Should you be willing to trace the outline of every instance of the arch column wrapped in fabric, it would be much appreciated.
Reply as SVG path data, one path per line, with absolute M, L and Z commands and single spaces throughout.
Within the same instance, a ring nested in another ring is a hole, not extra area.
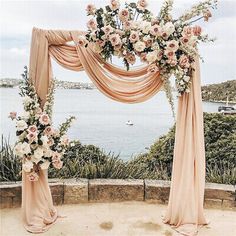
M 99 55 L 95 53 L 89 48 L 80 47 L 76 42 L 79 35 L 84 34 L 82 31 L 75 31 L 45 30 L 34 28 L 32 35 L 29 75 L 43 104 L 45 101 L 52 76 L 51 61 L 51 57 L 62 66 L 67 69 L 75 71 L 85 71 L 96 86 L 103 94 L 112 99 L 120 102 L 129 103 L 135 103 L 142 102 L 152 97 L 161 89 L 163 82 L 159 72 L 152 74 L 147 74 L 147 67 L 143 66 L 127 71 L 102 60 Z M 199 64 L 196 58 L 195 71 L 192 76 L 191 93 L 185 94 L 179 98 L 176 128 L 176 135 L 173 170 L 172 175 L 170 195 L 167 212 L 164 221 L 179 228 L 179 230 L 187 235 L 193 235 L 199 224 L 207 224 L 203 214 L 203 202 L 205 178 L 205 158 L 203 128 L 203 119 L 201 99 Z M 23 196 L 22 203 L 24 218 L 24 223 L 29 231 L 34 232 L 38 232 L 40 226 L 42 232 L 46 230 L 49 224 L 47 224 L 42 220 L 47 218 L 50 223 L 55 222 L 55 213 L 49 221 L 48 217 L 52 209 L 51 203 L 52 199 L 47 181 L 42 181 L 40 186 L 25 179 L 23 180 Z M 44 206 L 48 206 L 47 211 L 36 211 L 38 222 L 32 223 L 31 219 L 33 216 L 28 206 L 29 202 L 35 209 L 41 206 L 34 201 L 40 198 L 40 202 L 44 202 Z M 41 188 L 45 190 L 44 194 L 37 195 L 37 191 L 32 191 L 32 187 L 36 189 Z M 75 45 L 67 44 L 68 41 L 73 41 Z M 39 178 L 46 178 L 44 174 Z M 35 230 L 35 225 L 38 225 L 37 230 Z M 192 226 L 189 232 L 189 225 Z

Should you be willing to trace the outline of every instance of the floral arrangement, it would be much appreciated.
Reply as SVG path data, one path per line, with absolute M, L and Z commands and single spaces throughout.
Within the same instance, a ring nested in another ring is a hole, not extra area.
M 18 139 L 14 147 L 14 152 L 22 161 L 22 168 L 27 174 L 30 181 L 37 181 L 39 177 L 39 170 L 48 169 L 50 165 L 57 169 L 62 168 L 63 164 L 62 157 L 69 145 L 69 140 L 66 134 L 67 131 L 75 117 L 68 118 L 65 122 L 60 125 L 59 129 L 54 129 L 52 126 L 52 122 L 51 118 L 52 114 L 52 109 L 54 98 L 54 81 L 52 80 L 47 98 L 43 108 L 40 107 L 40 100 L 36 93 L 35 89 L 28 77 L 27 67 L 25 67 L 24 75 L 22 74 L 24 81 L 20 88 L 20 94 L 23 98 L 23 104 L 25 113 L 18 117 L 16 112 L 11 112 L 9 116 L 11 119 L 16 121 L 16 135 Z
M 89 46 L 105 60 L 111 59 L 113 55 L 123 59 L 124 64 L 128 71 L 130 66 L 134 64 L 138 58 L 143 62 L 148 63 L 148 73 L 159 73 L 164 80 L 168 80 L 171 75 L 175 75 L 178 94 L 181 95 L 185 92 L 190 92 L 191 74 L 193 70 L 194 57 L 198 55 L 197 45 L 200 41 L 204 42 L 215 41 L 202 33 L 202 29 L 199 25 L 192 26 L 193 23 L 201 19 L 207 21 L 212 15 L 210 11 L 211 8 L 216 8 L 217 4 L 217 0 L 206 0 L 194 6 L 188 11 L 177 19 L 173 19 L 171 15 L 171 11 L 173 7 L 173 0 L 165 0 L 158 16 L 154 16 L 147 8 L 148 4 L 146 0 L 140 0 L 136 3 L 126 3 L 122 9 L 119 0 L 111 0 L 109 5 L 98 9 L 90 3 L 87 7 L 87 15 L 93 17 L 87 22 L 88 31 L 86 35 L 79 37 L 78 42 L 79 46 Z

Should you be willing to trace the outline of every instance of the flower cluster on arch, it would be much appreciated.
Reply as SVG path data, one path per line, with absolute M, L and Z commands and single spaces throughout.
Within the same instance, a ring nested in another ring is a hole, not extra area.
M 93 17 L 87 22 L 88 31 L 86 35 L 81 35 L 78 39 L 77 43 L 81 46 L 89 46 L 105 60 L 111 59 L 113 55 L 123 59 L 125 67 L 129 70 L 130 66 L 134 64 L 138 58 L 143 62 L 148 63 L 148 73 L 160 73 L 161 77 L 166 80 L 173 74 L 175 74 L 177 91 L 179 95 L 190 91 L 191 75 L 193 68 L 194 58 L 198 55 L 197 46 L 200 41 L 205 42 L 213 41 L 213 39 L 209 39 L 207 34 L 203 34 L 200 26 L 191 23 L 203 18 L 206 22 L 211 16 L 211 10 L 217 6 L 217 0 L 206 0 L 194 6 L 177 19 L 173 19 L 171 13 L 173 6 L 173 0 L 165 0 L 162 6 L 158 16 L 154 16 L 147 8 L 148 4 L 146 0 L 140 0 L 136 3 L 125 3 L 123 8 L 118 0 L 111 0 L 109 5 L 98 9 L 90 3 L 87 7 L 87 15 Z

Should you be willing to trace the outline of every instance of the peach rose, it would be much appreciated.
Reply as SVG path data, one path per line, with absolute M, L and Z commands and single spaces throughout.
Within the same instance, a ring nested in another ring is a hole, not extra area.
M 179 59 L 179 63 L 180 67 L 185 68 L 186 68 L 190 67 L 189 58 L 185 55 L 181 55 Z
M 194 26 L 193 29 L 193 34 L 196 36 L 200 36 L 202 31 L 202 28 L 199 26 Z
M 147 72 L 153 74 L 159 71 L 159 69 L 156 64 L 152 64 L 148 67 L 147 71 L 149 71 Z
M 128 30 L 132 28 L 131 27 L 133 23 L 132 21 L 125 21 L 124 23 L 123 21 L 123 26 L 124 30 Z
M 113 46 L 117 45 L 121 43 L 121 39 L 119 35 L 120 34 L 113 34 L 109 36 L 109 38 L 111 42 L 112 46 Z
M 30 143 L 35 142 L 33 141 L 37 141 L 37 137 L 36 133 L 28 133 L 30 134 L 26 134 L 28 135 L 26 136 Z
M 37 132 L 37 128 L 36 125 L 31 125 L 30 127 L 29 125 L 28 132 L 32 133 L 36 133 Z
M 88 15 L 94 15 L 96 11 L 96 7 L 92 4 L 91 4 L 87 5 L 87 6 L 86 10 Z
M 91 30 L 96 30 L 97 28 L 97 23 L 94 19 L 90 19 L 87 24 L 87 27 Z
M 135 55 L 130 53 L 125 57 L 128 62 L 128 63 L 132 65 L 135 64 L 136 60 Z
M 146 59 L 147 53 L 141 53 L 140 55 L 140 59 L 142 62 L 146 62 L 148 60 Z
M 172 41 L 169 41 L 166 43 L 167 47 L 166 46 L 167 50 L 175 52 L 178 50 L 179 46 L 179 42 L 175 40 L 170 40 Z
M 175 52 L 174 51 L 166 50 L 165 50 L 164 54 L 169 58 L 170 58 L 175 56 Z
M 111 0 L 110 7 L 114 12 L 116 10 L 119 9 L 120 5 L 119 0 Z
M 52 135 L 53 133 L 53 128 L 51 126 L 47 126 L 44 131 L 45 134 L 48 135 Z
M 128 21 L 129 17 L 129 11 L 126 9 L 122 9 L 119 13 L 119 17 L 122 22 Z
M 41 116 L 40 114 L 39 121 L 42 125 L 48 125 L 50 123 L 50 119 L 48 115 L 46 114 L 42 114 Z
M 81 35 L 82 36 L 79 36 L 77 40 L 77 44 L 82 47 L 83 47 L 88 43 L 86 39 L 86 37 Z
M 203 12 L 203 16 L 205 21 L 208 21 L 211 16 L 212 18 L 212 15 L 210 11 L 211 10 L 207 10 Z
M 56 160 L 52 162 L 53 167 L 57 169 L 61 169 L 63 165 L 63 162 L 60 160 Z
M 137 31 L 132 31 L 130 35 L 129 39 L 131 43 L 137 42 L 139 39 L 139 35 Z
M 173 57 L 168 58 L 167 63 L 168 63 L 172 66 L 176 66 L 177 64 L 177 58 L 175 56 L 171 56 Z
M 102 27 L 103 32 L 104 30 L 105 35 L 107 35 L 113 32 L 113 28 L 109 25 L 105 25 L 107 26 Z
M 16 119 L 17 113 L 18 112 L 10 112 L 9 114 L 9 118 L 13 119 L 12 120 Z
M 146 0 L 139 0 L 137 3 L 137 8 L 142 11 L 144 11 L 147 6 L 148 5 Z
M 191 37 L 193 35 L 193 31 L 191 27 L 189 26 L 185 26 L 183 29 L 182 35 L 185 37 Z
M 161 27 L 158 25 L 156 24 L 152 26 L 150 32 L 153 36 L 157 36 L 161 35 Z
M 185 36 L 183 37 L 181 37 L 180 40 L 182 44 L 186 44 L 189 43 L 189 38 Z

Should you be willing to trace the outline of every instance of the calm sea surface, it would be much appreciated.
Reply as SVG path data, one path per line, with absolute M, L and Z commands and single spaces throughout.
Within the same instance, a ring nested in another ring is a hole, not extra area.
M 78 118 L 69 131 L 69 137 L 73 139 L 78 139 L 84 144 L 93 144 L 98 146 L 107 152 L 113 152 L 120 155 L 123 159 L 127 160 L 133 155 L 140 153 L 145 152 L 145 148 L 150 146 L 156 139 L 167 132 L 174 123 L 171 113 L 170 107 L 166 99 L 164 92 L 161 92 L 146 102 L 138 104 L 125 104 L 116 102 L 106 97 L 97 90 L 69 90 L 57 89 L 55 96 L 55 101 L 53 119 L 55 127 L 62 122 L 70 115 L 76 116 Z M 0 110 L 1 114 L 0 133 L 6 136 L 10 135 L 12 144 L 15 140 L 15 130 L 14 123 L 7 117 L 10 111 L 16 111 L 20 114 L 22 110 L 21 98 L 18 94 L 18 88 L 0 88 Z M 217 112 L 218 104 L 203 102 L 204 111 L 211 112 Z M 132 126 L 127 126 L 126 123 L 129 119 L 135 124 Z

